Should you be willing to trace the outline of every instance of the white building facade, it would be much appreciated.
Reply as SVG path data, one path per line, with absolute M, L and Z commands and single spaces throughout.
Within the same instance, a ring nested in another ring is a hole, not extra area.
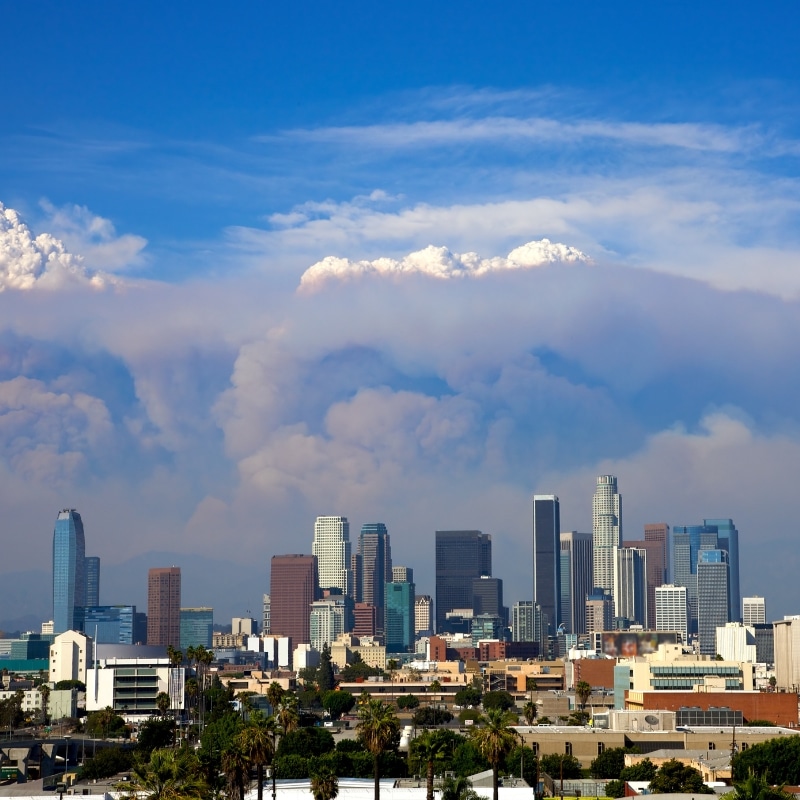
M 593 580 L 594 586 L 610 591 L 612 598 L 614 597 L 614 567 L 617 550 L 622 544 L 621 497 L 618 492 L 616 476 L 610 475 L 602 475 L 597 478 L 596 488 L 592 502 Z
M 680 633 L 684 644 L 688 642 L 688 604 L 686 587 L 666 584 L 655 588 L 656 618 L 656 630 L 663 631 L 676 631 Z
M 55 683 L 65 680 L 76 680 L 86 683 L 87 677 L 87 671 L 92 664 L 94 653 L 94 643 L 92 638 L 83 633 L 69 630 L 56 636 L 50 648 L 49 665 L 49 681 Z
M 325 516 L 316 518 L 311 553 L 317 557 L 319 584 L 320 589 L 339 588 L 346 597 L 352 594 L 352 577 L 350 568 L 351 558 L 351 549 L 349 533 L 349 523 L 346 517 Z

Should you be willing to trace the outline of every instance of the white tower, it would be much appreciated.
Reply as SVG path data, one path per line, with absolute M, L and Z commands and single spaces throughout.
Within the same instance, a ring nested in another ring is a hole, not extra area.
M 339 588 L 344 595 L 349 595 L 351 588 L 349 523 L 346 517 L 332 516 L 325 516 L 316 518 L 312 548 L 312 554 L 317 557 L 318 563 L 319 587 L 323 589 Z
M 617 551 L 622 545 L 621 497 L 617 490 L 617 477 L 610 475 L 602 475 L 597 477 L 597 483 L 592 504 L 593 534 L 593 576 L 594 586 L 610 591 L 612 597 L 614 597 L 614 571 Z

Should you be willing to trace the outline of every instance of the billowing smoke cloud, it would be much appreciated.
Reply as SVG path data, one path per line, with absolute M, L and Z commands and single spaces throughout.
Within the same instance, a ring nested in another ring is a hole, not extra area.
M 80 256 L 69 253 L 63 243 L 47 232 L 34 236 L 15 210 L 6 207 L 0 202 L 0 292 L 7 289 L 28 290 L 39 287 L 51 289 L 60 288 L 70 284 L 80 284 L 101 288 L 109 281 L 100 274 L 87 271 Z
M 530 269 L 551 263 L 565 263 L 590 262 L 589 257 L 576 248 L 560 243 L 554 243 L 546 238 L 525 244 L 511 251 L 507 257 L 482 258 L 475 252 L 457 254 L 444 247 L 429 246 L 402 259 L 381 258 L 371 261 L 356 261 L 330 256 L 311 266 L 301 277 L 300 290 L 311 291 L 319 288 L 329 280 L 346 280 L 368 275 L 395 276 L 404 275 L 423 275 L 438 279 L 479 278 L 490 274 L 504 271 Z

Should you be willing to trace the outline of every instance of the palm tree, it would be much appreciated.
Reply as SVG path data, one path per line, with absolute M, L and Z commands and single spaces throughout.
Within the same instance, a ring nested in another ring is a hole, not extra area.
M 380 800 L 380 756 L 395 739 L 399 728 L 399 721 L 391 705 L 384 703 L 378 699 L 369 698 L 360 703 L 358 711 L 358 722 L 356 728 L 359 740 L 373 757 L 374 773 L 374 800 Z
M 277 711 L 280 702 L 284 695 L 284 690 L 277 681 L 272 681 L 266 690 L 267 697 L 272 708 L 273 714 Z
M 523 707 L 523 715 L 528 725 L 532 725 L 536 719 L 538 712 L 537 708 L 536 703 L 530 701 Z
M 277 718 L 280 729 L 281 736 L 296 730 L 299 725 L 298 702 L 297 697 L 291 694 L 285 694 L 279 705 L 277 713 Z
M 426 800 L 434 800 L 434 771 L 435 763 L 443 761 L 447 754 L 447 742 L 443 735 L 442 731 L 427 731 L 413 741 L 412 746 L 412 756 L 419 762 L 426 762 Z
M 132 768 L 132 782 L 123 787 L 130 792 L 129 796 L 151 800 L 200 800 L 208 795 L 208 789 L 200 774 L 196 757 L 190 750 L 168 750 L 160 749 L 152 752 L 148 761 L 136 760 Z
M 493 800 L 498 800 L 499 772 L 499 767 L 504 758 L 511 749 L 521 742 L 521 736 L 510 726 L 516 721 L 516 717 L 512 712 L 499 709 L 490 709 L 487 713 L 476 721 L 479 727 L 472 728 L 469 735 L 481 754 L 488 760 L 492 768 L 493 788 Z
M 479 796 L 472 787 L 471 781 L 466 776 L 447 777 L 442 785 L 441 800 L 479 800 Z
M 735 790 L 725 795 L 726 800 L 788 800 L 793 796 L 786 792 L 783 786 L 771 786 L 764 775 L 756 775 L 752 771 L 744 781 L 734 784 Z
M 187 698 L 188 698 L 190 710 L 193 708 L 196 703 L 200 691 L 198 682 L 196 678 L 189 678 L 185 683 L 184 691 Z
M 575 686 L 575 693 L 576 699 L 580 704 L 582 710 L 585 709 L 585 705 L 592 693 L 591 685 L 585 680 L 580 680 Z
M 223 750 L 221 758 L 221 766 L 226 778 L 230 800 L 244 800 L 245 790 L 245 781 L 248 774 L 250 761 L 244 751 L 237 743 Z
M 41 694 L 42 700 L 43 722 L 46 726 L 48 722 L 48 703 L 51 689 L 48 683 L 41 683 L 38 688 L 39 693 Z
M 167 712 L 170 708 L 171 702 L 169 695 L 165 692 L 160 692 L 156 697 L 155 704 L 161 716 L 165 717 Z
M 275 741 L 274 732 L 276 725 L 274 717 L 264 718 L 260 712 L 255 712 L 251 717 L 249 723 L 238 733 L 236 744 L 246 755 L 257 771 L 257 800 L 263 800 L 264 767 L 272 763 L 275 753 Z
M 338 795 L 338 779 L 334 772 L 327 768 L 323 767 L 311 776 L 311 790 L 315 800 L 334 800 Z

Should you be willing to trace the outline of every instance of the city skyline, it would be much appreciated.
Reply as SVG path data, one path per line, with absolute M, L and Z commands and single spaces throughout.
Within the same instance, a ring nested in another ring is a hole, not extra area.
M 125 586 L 126 602 L 145 602 L 124 573 L 150 563 L 195 563 L 198 595 L 186 601 L 240 613 L 258 608 L 266 579 L 263 554 L 307 549 L 312 520 L 326 513 L 349 514 L 354 542 L 361 524 L 382 520 L 391 532 L 393 559 L 414 566 L 417 585 L 432 592 L 431 531 L 475 529 L 491 533 L 508 600 L 529 596 L 530 496 L 557 494 L 563 530 L 589 531 L 586 488 L 600 475 L 618 475 L 624 502 L 624 537 L 637 541 L 646 522 L 692 525 L 704 519 L 732 518 L 740 531 L 741 596 L 760 591 L 766 574 L 774 613 L 794 612 L 793 579 L 800 565 L 794 538 L 794 477 L 800 470 L 800 203 L 800 55 L 784 31 L 800 18 L 798 5 L 781 0 L 754 14 L 722 3 L 632 6 L 614 14 L 593 3 L 449 7 L 418 3 L 362 9 L 252 7 L 247 15 L 224 15 L 204 0 L 187 9 L 145 1 L 134 8 L 11 5 L 4 13 L 5 56 L 16 78 L 6 89 L 0 145 L 0 495 L 5 531 L 0 578 L 2 619 L 17 620 L 39 604 L 47 567 L 35 547 L 57 508 L 80 508 L 103 573 L 99 600 Z

